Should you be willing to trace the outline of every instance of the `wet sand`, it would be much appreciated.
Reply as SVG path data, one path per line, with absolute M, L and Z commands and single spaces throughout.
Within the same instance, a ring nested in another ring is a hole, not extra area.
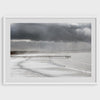
M 52 55 L 54 56 L 45 57 L 47 56 L 42 57 L 43 55 L 40 57 L 39 56 L 37 57 L 33 54 L 25 54 L 19 55 L 15 56 L 17 55 L 11 57 L 11 62 L 10 71 L 11 77 L 28 77 L 26 78 L 31 77 L 90 77 L 91 75 L 91 53 L 89 52 L 79 52 L 74 53 L 67 53 L 62 55 L 71 56 L 69 57 L 68 58 L 64 56 L 59 57 Z

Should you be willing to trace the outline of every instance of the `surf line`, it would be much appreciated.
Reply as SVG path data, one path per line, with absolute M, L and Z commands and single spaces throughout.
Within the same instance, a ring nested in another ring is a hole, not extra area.
M 26 61 L 30 60 L 31 57 L 28 57 L 24 60 L 17 63 L 19 64 L 17 64 L 20 68 L 21 69 L 31 72 L 35 74 L 36 74 L 47 77 L 55 77 L 53 76 L 48 74 L 42 73 L 38 71 L 33 70 L 29 68 L 25 68 L 22 64 Z
M 50 63 L 57 66 L 64 67 L 71 70 L 80 72 L 90 74 L 92 73 L 90 71 L 78 70 L 80 69 L 70 67 L 70 68 L 65 65 L 58 64 L 51 60 L 50 59 Z M 72 66 L 74 66 L 73 64 Z

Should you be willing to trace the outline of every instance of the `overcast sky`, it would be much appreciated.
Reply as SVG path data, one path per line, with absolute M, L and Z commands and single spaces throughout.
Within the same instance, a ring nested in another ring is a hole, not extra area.
M 54 23 L 15 23 L 11 24 L 11 39 L 26 39 L 40 41 L 40 40 L 45 41 L 65 41 L 63 42 L 72 41 L 81 41 L 90 42 L 91 40 L 91 24 L 89 23 L 83 23 L 85 24 L 79 23 L 81 24 L 77 23 L 70 23 L 72 24 L 66 23 L 58 23 L 60 24 Z

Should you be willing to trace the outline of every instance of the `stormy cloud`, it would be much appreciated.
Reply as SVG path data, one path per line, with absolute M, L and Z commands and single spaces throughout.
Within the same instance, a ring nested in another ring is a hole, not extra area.
M 13 40 L 18 39 L 25 39 L 37 41 L 56 41 L 54 42 L 61 41 L 65 42 L 69 41 L 68 42 L 74 41 L 78 42 L 76 41 L 90 42 L 91 40 L 91 24 L 89 23 L 84 24 L 80 23 L 76 24 L 78 25 L 73 24 L 63 23 L 15 23 L 11 24 L 11 38 L 12 40 L 15 39 Z

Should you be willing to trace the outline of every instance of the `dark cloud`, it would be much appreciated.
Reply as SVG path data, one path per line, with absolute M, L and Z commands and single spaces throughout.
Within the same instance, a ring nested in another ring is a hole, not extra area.
M 91 24 L 87 23 L 88 24 L 81 24 L 81 23 L 77 25 L 71 24 L 64 24 L 50 23 L 46 24 L 48 23 L 14 23 L 12 24 L 11 25 L 11 39 L 27 39 L 39 41 L 41 40 L 44 41 L 81 41 L 90 42 L 91 40 Z

